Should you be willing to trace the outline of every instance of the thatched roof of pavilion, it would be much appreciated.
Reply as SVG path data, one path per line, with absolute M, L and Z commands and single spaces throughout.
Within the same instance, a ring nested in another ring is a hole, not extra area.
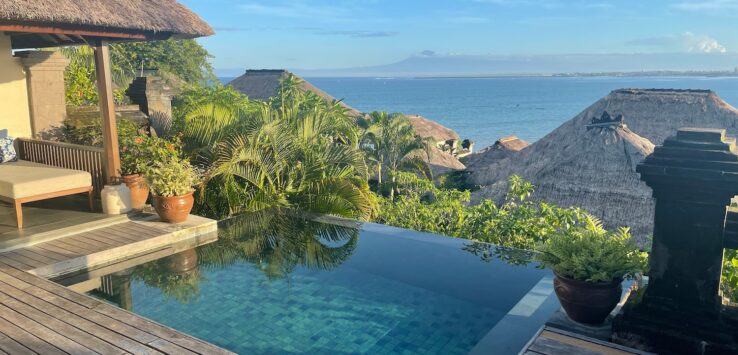
M 51 35 L 64 34 L 71 30 L 97 31 L 104 32 L 138 33 L 142 32 L 161 35 L 156 38 L 192 38 L 212 35 L 215 31 L 196 14 L 174 0 L 5 0 L 0 3 L 0 24 L 11 25 L 53 27 L 59 30 Z M 46 42 L 38 40 L 39 45 L 54 42 L 47 39 Z M 58 43 L 63 45 L 65 40 L 63 37 Z M 19 28 L 19 32 L 23 32 L 23 28 Z
M 433 138 L 434 141 L 439 142 L 444 142 L 450 140 L 459 140 L 460 138 L 456 132 L 436 122 L 419 115 L 405 115 L 413 126 L 416 134 L 423 138 Z
M 278 69 L 274 70 L 247 70 L 246 73 L 227 84 L 250 98 L 256 100 L 267 101 L 272 97 L 276 96 L 278 91 L 281 80 L 288 76 L 290 72 L 283 69 Z M 301 90 L 306 91 L 310 91 L 322 97 L 329 102 L 337 101 L 337 99 L 309 83 L 307 80 L 300 78 L 303 82 L 301 86 Z M 356 117 L 361 116 L 360 112 L 341 101 L 340 104 L 350 110 L 349 115 Z
M 719 98 L 714 92 L 701 90 L 658 90 L 624 89 L 614 91 L 530 146 L 506 158 L 486 164 L 469 166 L 471 183 L 484 186 L 472 196 L 475 201 L 485 196 L 500 201 L 507 188 L 506 178 L 516 173 L 538 186 L 533 198 L 565 206 L 580 206 L 601 218 L 607 227 L 630 226 L 635 235 L 646 236 L 652 233 L 654 207 L 650 189 L 640 179 L 634 168 L 644 157 L 652 152 L 653 146 L 662 144 L 665 138 L 674 134 L 680 127 L 724 128 L 732 135 L 738 134 L 738 111 Z M 617 125 L 587 129 L 593 118 L 600 118 L 606 110 L 613 117 L 623 114 L 625 126 Z
M 529 146 L 530 143 L 513 135 L 500 138 L 494 144 L 464 158 L 464 162 L 468 169 L 472 170 L 476 168 L 483 168 L 495 162 L 508 157 L 516 153 Z

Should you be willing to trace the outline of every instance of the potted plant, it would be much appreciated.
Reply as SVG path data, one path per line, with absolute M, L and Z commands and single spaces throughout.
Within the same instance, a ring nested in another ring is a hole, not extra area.
M 586 216 L 582 225 L 574 227 L 554 233 L 539 248 L 540 254 L 536 257 L 544 266 L 553 270 L 555 274 L 554 288 L 559 301 L 569 317 L 576 322 L 587 324 L 601 324 L 615 307 L 622 296 L 622 280 L 633 278 L 645 271 L 647 259 L 647 254 L 643 252 L 633 243 L 628 228 L 622 228 L 615 232 L 606 231 L 599 220 L 591 216 Z
M 121 146 L 121 180 L 131 190 L 131 196 L 132 208 L 136 210 L 141 210 L 144 208 L 149 195 L 149 188 L 147 184 L 143 173 L 146 168 L 154 162 L 160 161 L 172 157 L 178 157 L 178 151 L 174 143 L 169 142 L 160 138 L 141 135 L 127 138 L 126 138 Z
M 153 196 L 153 206 L 162 220 L 171 223 L 180 223 L 186 221 L 193 206 L 194 201 L 193 194 L 194 190 L 193 187 L 196 183 L 197 175 L 194 169 L 188 161 L 173 156 L 157 162 L 146 168 L 145 172 L 146 180 Z

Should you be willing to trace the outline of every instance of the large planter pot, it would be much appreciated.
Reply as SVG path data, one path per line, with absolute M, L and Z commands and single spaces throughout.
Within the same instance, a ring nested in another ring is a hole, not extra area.
M 194 200 L 193 193 L 191 192 L 186 195 L 180 196 L 174 196 L 168 197 L 153 195 L 153 206 L 160 217 L 162 221 L 170 223 L 180 223 L 186 221 L 193 207 Z
M 138 174 L 126 175 L 121 177 L 124 184 L 130 189 L 131 193 L 131 201 L 132 205 L 131 207 L 135 210 L 143 210 L 146 204 L 149 194 L 149 188 L 147 184 L 143 175 L 144 174 Z
M 570 318 L 575 321 L 581 323 L 594 325 L 603 323 L 607 317 L 619 302 L 622 294 L 622 279 L 617 279 L 610 282 L 588 282 L 576 280 L 556 274 L 554 281 L 554 286 L 555 292 L 562 306 Z

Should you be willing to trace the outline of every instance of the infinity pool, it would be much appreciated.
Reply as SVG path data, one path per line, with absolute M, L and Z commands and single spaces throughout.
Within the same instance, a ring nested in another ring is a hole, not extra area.
M 559 306 L 551 287 L 551 273 L 528 264 L 529 255 L 521 251 L 499 249 L 490 245 L 378 225 L 332 220 L 318 222 L 285 212 L 273 212 L 245 216 L 223 222 L 218 241 L 101 277 L 98 287 L 90 293 L 136 313 L 241 354 L 319 354 L 324 353 L 415 354 L 516 353 Z

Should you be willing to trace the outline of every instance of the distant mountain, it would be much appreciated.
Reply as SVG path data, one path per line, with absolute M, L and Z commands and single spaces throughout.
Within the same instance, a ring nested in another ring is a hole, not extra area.
M 656 71 L 719 71 L 732 72 L 738 65 L 738 53 L 665 53 L 643 54 L 582 54 L 560 55 L 515 55 L 503 56 L 499 55 L 481 56 L 459 55 L 440 55 L 431 52 L 420 55 L 415 55 L 396 63 L 375 66 L 339 69 L 293 70 L 298 74 L 308 77 L 412 77 L 435 76 L 484 76 L 507 75 L 547 75 L 573 73 L 602 73 Z

